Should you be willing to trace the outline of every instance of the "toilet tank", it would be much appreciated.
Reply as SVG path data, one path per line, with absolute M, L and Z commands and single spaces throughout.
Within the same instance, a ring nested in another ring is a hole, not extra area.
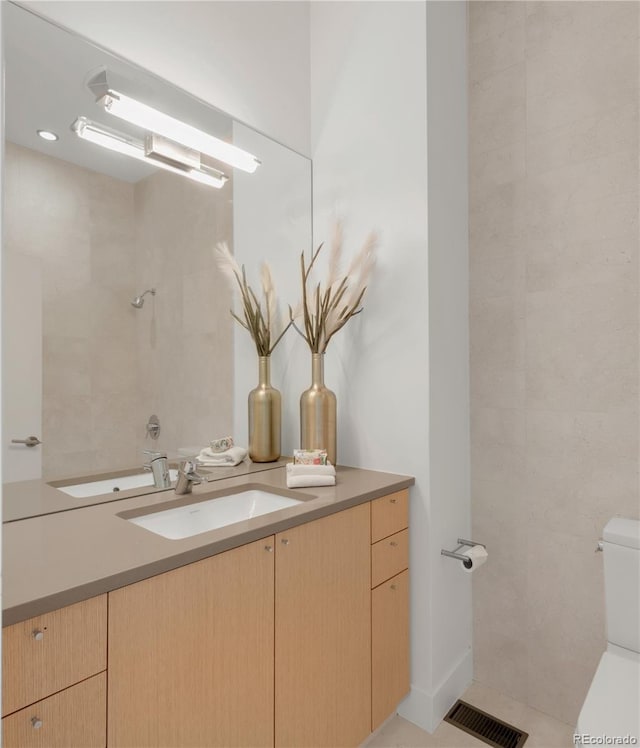
M 640 520 L 627 519 L 617 517 L 610 520 L 604 528 L 603 535 L 604 568 L 607 636 L 608 642 L 635 652 L 640 652 Z

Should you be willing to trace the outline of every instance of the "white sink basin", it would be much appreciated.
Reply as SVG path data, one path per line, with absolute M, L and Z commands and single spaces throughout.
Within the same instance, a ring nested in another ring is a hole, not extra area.
M 262 490 L 252 489 L 230 495 L 199 502 L 138 517 L 130 518 L 128 521 L 169 539 L 182 539 L 299 504 L 299 500 L 284 497 Z
M 146 488 L 154 485 L 152 473 L 148 472 L 125 476 L 121 477 L 66 486 L 58 486 L 57 489 L 75 498 L 86 498 L 119 491 L 124 491 L 139 488 Z M 171 482 L 175 482 L 177 478 L 177 470 L 169 470 Z

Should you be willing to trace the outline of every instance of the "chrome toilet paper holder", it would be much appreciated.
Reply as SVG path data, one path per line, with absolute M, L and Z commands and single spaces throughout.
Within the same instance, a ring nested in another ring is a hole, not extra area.
M 458 546 L 452 551 L 441 549 L 441 555 L 456 559 L 462 562 L 466 569 L 471 568 L 473 562 L 469 557 L 458 553 L 465 547 L 471 547 L 479 545 L 486 549 L 486 544 L 476 542 L 472 540 L 467 540 L 460 538 L 457 539 Z

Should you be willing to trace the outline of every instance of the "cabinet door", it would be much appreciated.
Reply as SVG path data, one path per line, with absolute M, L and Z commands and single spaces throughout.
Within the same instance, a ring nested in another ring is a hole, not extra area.
M 372 593 L 372 730 L 376 729 L 395 709 L 404 696 L 408 693 L 410 686 L 409 659 L 409 580 L 407 570 L 375 588 Z
M 371 712 L 370 585 L 370 507 L 365 504 L 291 529 L 276 536 L 276 661 L 275 746 L 296 748 L 315 747 L 346 748 L 359 745 L 370 733 Z
M 6 627 L 2 633 L 2 712 L 6 715 L 76 683 L 105 669 L 107 665 L 107 606 L 106 594 Z
M 5 748 L 104 748 L 106 741 L 106 673 L 101 673 L 2 719 L 3 741 Z
M 273 682 L 274 538 L 270 537 L 109 593 L 108 745 L 115 747 L 200 747 L 270 746 L 273 741 Z

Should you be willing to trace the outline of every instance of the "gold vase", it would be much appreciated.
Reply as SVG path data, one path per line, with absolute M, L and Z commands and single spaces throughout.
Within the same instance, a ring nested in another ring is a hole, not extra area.
M 301 394 L 300 402 L 301 442 L 302 449 L 326 449 L 328 460 L 335 466 L 337 447 L 336 420 L 336 395 L 324 385 L 324 354 L 312 353 L 312 386 Z
M 281 396 L 279 391 L 271 386 L 270 379 L 270 356 L 259 356 L 259 385 L 248 394 L 249 445 L 249 456 L 253 462 L 271 462 L 279 459 L 281 446 Z

